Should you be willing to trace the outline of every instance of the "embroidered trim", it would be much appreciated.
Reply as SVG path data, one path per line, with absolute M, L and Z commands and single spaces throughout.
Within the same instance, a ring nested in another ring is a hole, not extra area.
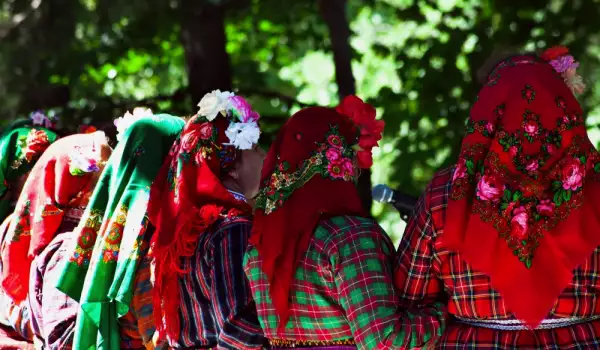
M 102 224 L 102 220 L 104 212 L 96 209 L 92 209 L 81 230 L 73 256 L 69 258 L 69 261 L 74 263 L 79 266 L 85 266 L 89 265 L 90 260 L 95 243 L 97 238 L 98 232 Z
M 453 316 L 460 322 L 471 326 L 499 330 L 531 330 L 518 320 L 482 320 L 469 318 L 465 318 L 458 316 Z M 567 327 L 583 323 L 591 322 L 600 319 L 600 315 L 584 318 L 575 318 L 577 317 L 570 318 L 548 319 L 543 320 L 535 330 L 549 329 L 553 329 Z
M 290 166 L 288 162 L 284 161 L 279 164 L 271 176 L 262 187 L 256 201 L 256 207 L 263 209 L 266 215 L 271 213 L 281 207 L 289 198 L 295 190 L 302 187 L 316 175 L 319 175 L 324 178 L 334 180 L 351 181 L 357 184 L 358 176 L 358 168 L 356 162 L 356 152 L 353 148 L 348 146 L 344 137 L 339 134 L 339 128 L 336 126 L 331 126 L 331 131 L 326 135 L 325 142 L 318 144 L 318 148 L 309 159 L 305 160 L 295 173 L 288 173 Z
M 322 341 L 302 340 L 271 339 L 269 339 L 270 346 L 275 347 L 287 348 L 308 347 L 338 346 L 349 345 L 347 346 L 357 345 L 353 339 L 335 340 Z

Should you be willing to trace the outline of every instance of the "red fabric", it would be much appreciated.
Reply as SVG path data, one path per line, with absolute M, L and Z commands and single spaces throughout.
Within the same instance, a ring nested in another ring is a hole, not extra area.
M 365 216 L 356 185 L 352 182 L 327 179 L 316 175 L 305 184 L 296 189 L 280 208 L 266 215 L 263 209 L 258 208 L 255 212 L 251 242 L 257 249 L 263 261 L 263 271 L 268 276 L 270 291 L 274 306 L 279 317 L 279 328 L 285 327 L 289 317 L 289 291 L 299 259 L 306 251 L 315 229 L 321 218 L 342 215 L 352 215 Z M 268 182 L 273 172 L 286 161 L 291 167 L 285 171 L 292 174 L 300 169 L 303 162 L 308 159 L 317 151 L 318 143 L 326 143 L 326 135 L 334 125 L 339 128 L 339 132 L 352 146 L 357 144 L 359 131 L 349 118 L 329 108 L 314 107 L 299 111 L 283 126 L 277 138 L 271 147 L 263 165 L 262 176 L 263 183 Z
M 211 122 L 202 117 L 194 117 L 186 125 L 180 137 L 173 146 L 151 188 L 148 212 L 150 221 L 156 228 L 151 245 L 151 254 L 155 263 L 154 276 L 153 311 L 158 331 L 174 339 L 180 335 L 179 313 L 180 299 L 178 282 L 179 274 L 184 273 L 180 267 L 182 257 L 189 257 L 194 254 L 198 240 L 198 235 L 206 231 L 222 215 L 251 214 L 251 208 L 247 203 L 237 200 L 223 185 L 220 178 L 235 161 L 235 156 L 231 155 L 233 147 L 222 146 L 229 141 L 225 134 L 229 122 L 226 118 L 218 117 Z
M 588 139 L 580 106 L 568 87 L 550 65 L 535 57 L 523 56 L 504 61 L 490 76 L 488 83 L 481 91 L 471 111 L 467 135 L 464 139 L 454 178 L 447 214 L 452 220 L 447 220 L 442 241 L 444 247 L 458 251 L 473 268 L 489 276 L 493 287 L 501 294 L 508 309 L 532 328 L 537 326 L 550 311 L 557 298 L 573 277 L 573 270 L 587 259 L 600 243 L 600 208 L 597 204 L 600 188 L 596 165 L 600 160 L 598 153 Z
M 27 296 L 29 285 L 29 275 L 31 262 L 52 240 L 62 222 L 65 207 L 77 207 L 83 194 L 90 191 L 94 186 L 93 176 L 90 172 L 79 176 L 71 175 L 69 168 L 69 154 L 76 146 L 83 147 L 101 147 L 96 134 L 89 134 L 85 135 L 77 134 L 60 139 L 50 146 L 42 155 L 30 173 L 17 204 L 13 219 L 8 229 L 6 243 L 2 249 L 2 285 L 8 295 L 17 302 L 23 301 Z

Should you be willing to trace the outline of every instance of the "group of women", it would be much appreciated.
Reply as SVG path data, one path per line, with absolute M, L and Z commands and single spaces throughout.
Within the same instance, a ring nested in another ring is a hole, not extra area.
M 435 176 L 418 203 L 398 249 L 363 208 L 356 185 L 361 170 L 372 167 L 372 151 L 382 137 L 384 122 L 376 120 L 374 107 L 351 95 L 334 108 L 313 107 L 300 110 L 283 126 L 266 155 L 259 146 L 259 116 L 243 97 L 217 90 L 204 96 L 194 117 L 182 118 L 139 109 L 115 121 L 118 142 L 113 150 L 104 131 L 93 131 L 59 138 L 40 115 L 5 131 L 0 142 L 0 217 L 1 326 L 6 336 L 18 337 L 42 349 L 200 349 L 406 349 L 410 348 L 503 349 L 600 349 L 600 305 L 596 299 L 600 286 L 600 210 L 596 204 L 600 189 L 600 156 L 587 137 L 583 113 L 575 95 L 583 91 L 583 82 L 576 72 L 577 64 L 566 48 L 556 47 L 539 55 L 523 54 L 498 57 L 483 76 L 482 88 L 472 108 L 458 162 Z

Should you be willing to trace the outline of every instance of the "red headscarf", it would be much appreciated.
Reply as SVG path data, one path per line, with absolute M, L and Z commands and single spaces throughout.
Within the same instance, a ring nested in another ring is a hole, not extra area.
M 2 273 L 2 286 L 10 297 L 18 303 L 27 297 L 29 281 L 29 273 L 31 262 L 52 240 L 63 222 L 66 209 L 85 205 L 86 196 L 92 192 L 97 178 L 92 174 L 100 170 L 99 164 L 102 159 L 107 160 L 111 152 L 103 132 L 84 135 L 80 134 L 68 136 L 53 143 L 43 154 L 33 168 L 22 191 L 11 222 L 8 229 L 1 255 L 3 268 Z
M 574 269 L 586 260 L 600 243 L 600 210 L 599 155 L 588 138 L 581 107 L 566 83 L 572 82 L 562 73 L 574 64 L 572 57 L 562 60 L 565 66 L 554 60 L 566 53 L 562 52 L 558 56 L 547 53 L 543 56 L 551 62 L 532 56 L 517 56 L 502 62 L 491 74 L 472 108 L 458 163 L 454 175 L 451 196 L 447 211 L 447 220 L 441 244 L 461 253 L 462 257 L 477 270 L 489 276 L 493 287 L 501 294 L 508 309 L 533 329 L 546 317 L 559 295 L 572 279 Z
M 209 229 L 214 222 L 224 215 L 251 215 L 251 208 L 246 202 L 236 199 L 222 184 L 221 177 L 231 170 L 235 163 L 237 152 L 235 146 L 223 145 L 229 142 L 225 132 L 230 124 L 230 120 L 221 116 L 209 122 L 205 117 L 194 116 L 185 126 L 180 137 L 173 146 L 151 188 L 148 212 L 150 221 L 156 228 L 151 244 L 155 267 L 153 274 L 155 282 L 153 296 L 154 316 L 159 334 L 175 338 L 179 336 L 180 325 L 178 312 L 180 298 L 178 280 L 179 274 L 187 272 L 180 269 L 181 258 L 193 256 L 197 248 L 198 236 Z
M 372 164 L 371 151 L 381 137 L 384 122 L 375 120 L 375 109 L 354 96 L 350 96 L 336 109 L 317 107 L 309 108 L 299 111 L 285 124 L 271 147 L 263 165 L 262 178 L 263 183 L 254 218 L 251 242 L 257 249 L 262 259 L 262 269 L 268 277 L 271 297 L 279 320 L 280 329 L 285 326 L 289 318 L 289 298 L 290 288 L 298 262 L 307 249 L 319 221 L 324 218 L 342 215 L 366 215 L 360 199 L 356 185 L 360 167 L 367 168 Z

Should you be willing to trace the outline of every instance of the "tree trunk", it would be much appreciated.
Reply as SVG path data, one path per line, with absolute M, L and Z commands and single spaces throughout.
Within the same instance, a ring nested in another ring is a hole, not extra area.
M 338 93 L 340 100 L 349 95 L 355 94 L 356 90 L 355 78 L 354 78 L 351 65 L 352 61 L 352 49 L 350 45 L 351 30 L 345 12 L 347 0 L 322 0 L 319 2 L 321 14 L 327 25 L 330 33 L 330 37 L 334 60 L 336 81 L 338 88 Z M 359 178 L 358 185 L 359 192 L 364 207 L 370 212 L 372 205 L 371 184 L 371 171 L 367 169 L 362 172 Z
M 181 13 L 181 41 L 185 51 L 186 67 L 188 75 L 188 86 L 194 109 L 196 105 L 205 94 L 215 89 L 226 90 L 232 90 L 232 76 L 229 56 L 226 50 L 225 15 L 225 7 L 211 4 L 196 0 L 182 0 L 180 9 Z

